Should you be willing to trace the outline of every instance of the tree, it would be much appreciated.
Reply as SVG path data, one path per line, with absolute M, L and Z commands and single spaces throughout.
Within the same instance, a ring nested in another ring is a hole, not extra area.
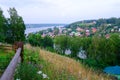
M 106 39 L 105 37 L 93 37 L 92 39 L 92 43 L 90 45 L 88 49 L 88 54 L 89 52 L 88 57 L 90 59 L 96 60 L 98 64 L 100 67 L 104 67 L 110 65 L 116 65 L 117 63 L 117 57 L 116 53 L 117 47 L 115 46 L 116 42 L 115 40 L 118 39 L 114 37 L 115 39 L 114 41 L 113 38 Z
M 33 46 L 39 46 L 43 45 L 42 38 L 40 34 L 39 33 L 35 34 L 32 34 L 32 33 L 28 35 L 28 42 Z
M 81 42 L 79 37 L 71 37 L 69 44 L 70 46 L 71 53 L 71 57 L 77 57 L 77 55 L 80 49 L 80 42 Z
M 54 44 L 55 42 L 55 48 L 57 51 L 58 52 L 62 54 L 64 54 L 66 49 L 70 48 L 69 47 L 69 40 L 70 40 L 68 36 L 60 35 L 62 36 L 59 36 L 55 37 Z
M 118 34 L 112 34 L 109 39 L 109 43 L 110 41 L 111 45 L 114 45 L 114 54 L 116 55 L 117 59 L 117 63 L 120 64 L 120 60 L 119 62 L 120 56 L 120 35 Z
M 55 27 L 54 28 L 54 35 L 57 35 L 59 32 L 59 28 Z
M 43 45 L 44 48 L 49 47 L 53 48 L 53 41 L 51 37 L 47 36 L 46 35 L 43 39 L 43 43 L 42 41 Z
M 9 33 L 12 35 L 9 35 L 8 39 L 9 41 L 7 42 L 14 43 L 16 41 L 24 41 L 25 39 L 25 28 L 26 30 L 24 22 L 21 16 L 19 16 L 15 8 L 10 8 L 8 12 L 9 12 L 10 18 L 8 19 L 9 27 Z
M 0 42 L 4 42 L 6 37 L 7 27 L 7 21 L 3 14 L 3 12 L 1 8 L 0 9 Z

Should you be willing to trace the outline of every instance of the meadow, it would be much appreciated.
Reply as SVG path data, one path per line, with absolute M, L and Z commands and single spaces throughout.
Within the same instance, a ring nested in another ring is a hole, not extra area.
M 28 61 L 29 64 L 30 62 L 28 60 L 31 60 L 34 64 L 35 62 L 34 66 L 37 65 L 36 69 L 37 68 L 36 72 L 37 70 L 36 75 L 38 72 L 38 74 L 40 73 L 41 74 L 40 76 L 39 74 L 40 80 L 44 80 L 43 75 L 42 77 L 41 75 L 43 74 L 41 73 L 46 74 L 46 78 L 47 77 L 45 80 L 49 80 L 47 79 L 54 80 L 113 80 L 110 76 L 100 72 L 95 71 L 92 69 L 88 67 L 81 64 L 80 62 L 70 58 L 56 54 L 57 53 L 54 53 L 41 49 L 38 47 L 33 47 L 29 45 L 25 45 L 25 47 L 27 51 L 27 55 L 32 55 L 34 54 L 34 57 L 30 59 L 30 56 L 29 57 L 28 59 L 26 56 L 26 60 Z M 32 52 L 29 52 L 30 51 Z M 31 54 L 28 54 L 29 53 Z
M 24 61 L 23 63 L 19 63 L 15 71 L 14 80 L 115 80 L 112 77 L 103 73 L 95 71 L 93 69 L 86 66 L 81 63 L 81 62 L 68 57 L 67 57 L 54 53 L 48 51 L 40 48 L 41 47 L 32 47 L 32 46 L 28 44 L 24 46 Z M 1 73 L 0 71 L 1 75 L 9 63 L 14 53 L 13 51 L 7 52 L 3 50 L 0 50 L 0 67 Z

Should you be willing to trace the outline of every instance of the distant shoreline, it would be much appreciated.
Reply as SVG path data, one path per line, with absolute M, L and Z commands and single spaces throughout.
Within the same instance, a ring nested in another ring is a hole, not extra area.
M 59 27 L 63 27 L 67 24 L 26 24 L 26 28 L 25 32 L 26 36 L 30 33 L 33 33 L 38 32 L 42 30 L 45 30 L 49 28 Z
M 58 26 L 64 26 L 68 24 L 25 24 L 26 28 L 31 28 L 35 27 L 34 28 L 42 27 L 46 27 L 55 26 L 53 27 Z

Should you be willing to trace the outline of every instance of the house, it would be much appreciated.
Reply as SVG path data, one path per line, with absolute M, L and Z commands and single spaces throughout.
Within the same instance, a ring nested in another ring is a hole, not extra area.
M 71 54 L 71 50 L 70 49 L 66 49 L 65 52 L 66 55 L 70 55 Z
M 64 30 L 63 33 L 67 33 L 67 30 Z
M 114 29 L 111 29 L 111 32 L 114 32 Z
M 62 34 L 63 29 L 60 27 L 59 30 L 59 34 Z
M 68 28 L 68 31 L 72 31 L 72 29 Z
M 110 38 L 110 36 L 111 35 L 107 34 L 105 35 L 106 39 Z
M 88 32 L 86 32 L 86 36 L 89 36 L 91 34 Z
M 77 26 L 76 31 L 81 32 L 83 32 L 85 30 L 79 27 L 78 28 Z
M 69 34 L 71 36 L 75 35 L 75 32 L 74 31 Z
M 45 37 L 47 35 L 43 33 L 42 36 L 43 37 Z
M 87 33 L 91 32 L 87 29 L 86 32 Z
M 111 24 L 107 24 L 107 26 L 111 26 Z
M 81 36 L 80 32 L 76 32 L 75 35 L 76 36 Z
M 94 33 L 98 31 L 97 30 L 96 28 L 92 28 L 92 32 Z
M 80 50 L 77 56 L 82 59 L 87 59 L 87 55 L 85 54 L 85 50 Z
M 96 21 L 91 22 L 94 24 L 96 24 Z

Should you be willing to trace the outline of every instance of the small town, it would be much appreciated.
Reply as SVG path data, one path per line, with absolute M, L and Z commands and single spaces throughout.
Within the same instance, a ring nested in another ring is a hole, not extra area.
M 81 37 L 85 36 L 88 37 L 95 35 L 99 36 L 103 36 L 103 35 L 107 38 L 109 38 L 110 34 L 115 33 L 120 33 L 120 26 L 119 25 L 115 26 L 112 26 L 112 24 L 106 24 L 103 26 L 102 27 L 103 27 L 101 30 L 101 27 L 96 27 L 94 26 L 96 23 L 96 21 L 94 21 L 90 23 L 85 23 L 85 26 L 81 25 L 83 26 L 79 26 L 84 23 L 74 24 L 76 25 L 69 24 L 71 25 L 62 26 L 51 28 L 45 29 L 47 30 L 42 30 L 37 33 L 39 33 L 43 36 L 42 37 L 48 36 L 53 37 L 61 35 L 78 36 Z M 87 27 L 90 26 L 92 27 Z M 87 25 L 89 26 L 86 26 Z

